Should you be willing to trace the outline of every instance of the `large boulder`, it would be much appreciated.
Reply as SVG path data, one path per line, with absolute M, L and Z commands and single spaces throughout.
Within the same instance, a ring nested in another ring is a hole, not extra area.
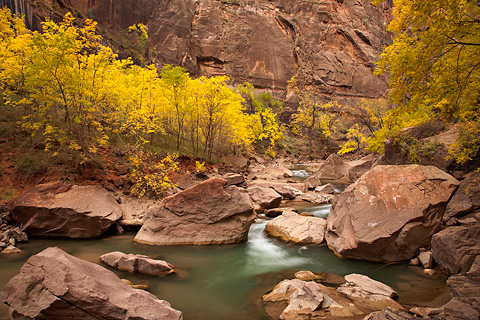
M 125 284 L 113 273 L 98 265 L 74 257 L 57 248 L 49 248 L 29 258 L 20 270 L 19 274 L 12 278 L 0 294 L 0 299 L 13 309 L 11 319 L 34 319 L 41 320 L 54 319 L 58 320 L 69 319 L 126 319 L 151 320 L 156 319 L 169 320 L 179 320 L 183 318 L 181 312 L 171 308 L 170 304 L 143 290 L 131 288 Z
M 375 156 L 370 155 L 358 160 L 345 162 L 336 154 L 331 154 L 315 173 L 303 182 L 310 188 L 313 188 L 320 185 L 321 181 L 336 181 L 344 183 L 352 183 L 365 173 L 370 170 L 375 160 Z
M 443 218 L 444 223 L 450 220 L 455 218 L 460 217 L 466 214 L 474 211 L 480 209 L 480 173 L 475 172 L 468 175 L 465 179 L 461 181 L 459 186 L 452 198 L 447 205 Z
M 322 218 L 301 216 L 292 211 L 286 211 L 281 215 L 268 222 L 265 227 L 265 232 L 272 236 L 280 238 L 285 241 L 303 244 L 319 244 L 324 243 L 326 226 L 326 220 Z
M 416 255 L 420 247 L 429 246 L 431 236 L 438 230 L 446 203 L 459 183 L 456 179 L 437 168 L 430 166 L 409 165 L 407 166 L 376 166 L 347 188 L 334 202 L 327 220 L 327 230 L 326 239 L 330 248 L 343 257 L 369 260 L 374 261 L 400 261 L 410 259 Z
M 113 195 L 103 188 L 98 186 L 80 186 L 58 182 L 39 185 L 22 194 L 11 201 L 9 206 L 13 219 L 22 225 L 23 230 L 29 235 L 54 237 L 85 238 L 97 237 L 102 234 L 113 224 L 122 217 L 122 210 Z
M 149 256 L 134 254 L 127 254 L 117 251 L 105 254 L 100 257 L 100 261 L 112 267 L 120 270 L 127 271 L 133 273 L 142 273 L 152 275 L 164 275 L 176 272 L 174 271 L 174 266 L 162 260 L 158 260 L 147 257 Z
M 156 206 L 146 212 L 143 225 L 134 240 L 141 243 L 160 245 L 208 244 L 235 243 L 246 241 L 249 229 L 255 218 L 252 201 L 245 191 L 235 186 L 230 186 L 225 180 L 218 178 L 212 178 L 164 199 Z
M 447 228 L 433 235 L 431 242 L 433 258 L 440 265 L 448 272 L 453 274 L 465 272 L 469 271 L 477 256 L 480 256 L 480 223 L 467 226 L 455 226 Z

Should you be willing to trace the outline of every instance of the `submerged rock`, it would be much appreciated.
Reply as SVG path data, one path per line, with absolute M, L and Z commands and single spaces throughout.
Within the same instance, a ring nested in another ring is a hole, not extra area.
M 152 275 L 163 275 L 175 272 L 174 266 L 162 260 L 158 260 L 147 257 L 149 256 L 142 255 L 126 254 L 117 251 L 105 254 L 100 257 L 100 261 L 112 267 L 120 270 L 127 271 L 133 273 L 142 273 Z
M 208 244 L 235 243 L 246 241 L 249 229 L 255 218 L 252 201 L 245 191 L 235 186 L 229 186 L 225 180 L 218 178 L 212 178 L 164 199 L 156 206 L 147 211 L 143 225 L 134 240 L 141 243 L 160 245 Z
M 131 288 L 125 284 L 113 273 L 98 265 L 74 257 L 57 248 L 49 248 L 29 258 L 20 270 L 19 274 L 12 278 L 0 294 L 0 299 L 13 309 L 11 319 L 46 319 L 64 320 L 69 319 L 115 319 L 122 320 L 126 319 L 151 320 L 179 320 L 183 318 L 181 312 L 172 308 L 168 302 L 164 301 L 145 291 Z
M 303 244 L 319 244 L 324 243 L 326 226 L 326 220 L 322 218 L 301 216 L 292 211 L 287 211 L 282 213 L 282 215 L 275 218 L 266 224 L 265 230 L 269 235 L 280 238 L 285 241 Z
M 118 220 L 122 217 L 122 210 L 112 194 L 103 188 L 96 186 L 79 186 L 56 182 L 57 183 L 43 184 L 35 187 L 15 198 L 8 205 L 14 220 L 21 224 L 24 231 L 29 235 L 54 237 L 85 238 L 97 237 L 102 234 Z
M 374 261 L 401 261 L 413 258 L 421 247 L 428 247 L 431 237 L 438 229 L 441 223 L 441 218 L 447 202 L 459 183 L 456 179 L 437 168 L 430 166 L 410 165 L 406 166 L 376 166 L 347 188 L 344 193 L 337 197 L 334 202 L 327 220 L 327 230 L 326 239 L 330 248 L 343 257 L 369 260 Z

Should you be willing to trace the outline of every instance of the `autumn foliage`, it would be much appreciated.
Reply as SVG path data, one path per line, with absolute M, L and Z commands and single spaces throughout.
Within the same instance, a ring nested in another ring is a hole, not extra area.
M 43 33 L 27 30 L 21 17 L 13 16 L 7 8 L 0 10 L 0 84 L 5 104 L 19 111 L 21 117 L 18 122 L 36 149 L 43 148 L 50 153 L 53 158 L 61 156 L 68 159 L 73 164 L 81 164 L 91 160 L 105 147 L 122 144 L 129 150 L 135 150 L 136 154 L 131 154 L 129 159 L 133 168 L 137 194 L 162 193 L 169 182 L 165 172 L 176 169 L 175 156 L 162 157 L 169 153 L 183 154 L 211 160 L 228 154 L 252 151 L 254 144 L 267 139 L 273 148 L 281 136 L 278 121 L 268 106 L 260 109 L 252 114 L 244 112 L 244 98 L 231 85 L 227 76 L 192 79 L 184 68 L 167 65 L 160 71 L 154 65 L 144 66 L 135 65 L 131 59 L 120 60 L 112 49 L 102 44 L 102 38 L 96 31 L 96 23 L 91 20 L 77 22 L 69 12 L 59 24 L 48 20 L 42 23 Z M 143 41 L 147 41 L 148 37 L 145 25 L 130 27 L 129 32 L 141 32 Z M 143 162 L 151 164 L 148 168 Z
M 144 67 L 134 65 L 130 59 L 119 60 L 110 48 L 101 44 L 101 38 L 95 30 L 96 23 L 88 19 L 79 26 L 70 13 L 58 24 L 51 21 L 43 22 L 43 33 L 27 31 L 21 18 L 12 16 L 7 9 L 1 9 L 0 14 L 0 77 L 4 98 L 7 104 L 22 110 L 23 116 L 19 123 L 35 142 L 56 154 L 67 153 L 78 162 L 86 161 L 114 139 L 136 146 L 154 146 L 161 149 L 210 159 L 231 153 L 248 151 L 257 140 L 270 139 L 273 143 L 281 137 L 278 133 L 278 121 L 271 119 L 268 107 L 253 114 L 245 114 L 242 96 L 232 88 L 228 76 L 192 79 L 184 68 L 167 65 L 160 71 L 152 65 Z
M 387 29 L 394 34 L 394 43 L 385 49 L 379 60 L 377 73 L 389 72 L 390 76 L 390 98 L 395 107 L 385 118 L 383 129 L 376 133 L 376 150 L 381 151 L 381 141 L 390 136 L 395 136 L 399 129 L 426 123 L 432 120 L 442 121 L 448 125 L 455 125 L 459 127 L 460 137 L 450 151 L 451 155 L 460 163 L 464 163 L 477 157 L 480 151 L 480 124 L 479 111 L 480 93 L 478 89 L 480 85 L 480 7 L 478 1 L 468 0 L 394 0 L 393 20 Z

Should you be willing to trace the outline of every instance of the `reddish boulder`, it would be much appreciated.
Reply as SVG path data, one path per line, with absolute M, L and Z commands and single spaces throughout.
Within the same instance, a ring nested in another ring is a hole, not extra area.
M 336 154 L 331 154 L 314 175 L 305 180 L 305 183 L 309 185 L 309 187 L 315 187 L 320 185 L 321 181 L 338 181 L 346 183 L 352 183 L 365 173 L 370 170 L 376 158 L 370 155 L 359 160 L 345 162 Z
M 113 224 L 122 217 L 122 210 L 113 195 L 103 188 L 96 186 L 78 186 L 58 182 L 39 185 L 22 194 L 11 201 L 9 206 L 13 219 L 19 223 L 28 235 L 45 236 L 52 237 L 87 238 L 96 237 L 102 234 Z
M 477 256 L 480 256 L 480 223 L 479 223 L 468 226 L 455 226 L 447 228 L 433 235 L 431 243 L 433 257 L 435 261 L 450 273 L 454 274 L 469 271 Z
M 162 260 L 158 260 L 147 257 L 149 256 L 142 255 L 126 254 L 117 251 L 105 254 L 100 257 L 100 261 L 112 267 L 120 270 L 127 271 L 133 273 L 142 273 L 152 275 L 164 275 L 174 273 L 174 266 Z
M 134 240 L 141 243 L 163 245 L 206 244 L 233 243 L 242 242 L 247 240 L 248 231 L 255 218 L 252 201 L 245 191 L 237 187 L 228 185 L 225 180 L 218 178 L 212 178 L 174 195 L 166 198 L 157 205 L 146 212 L 143 225 Z
M 278 207 L 283 199 L 281 195 L 276 191 L 272 188 L 257 186 L 248 186 L 247 191 L 254 203 L 263 209 L 269 209 Z
M 172 308 L 168 302 L 161 300 L 146 291 L 131 288 L 122 282 L 115 274 L 96 264 L 76 258 L 57 248 L 48 248 L 43 251 L 29 258 L 20 270 L 19 274 L 12 278 L 0 294 L 0 299 L 13 309 L 11 316 L 12 320 L 21 319 L 54 319 L 58 320 L 75 319 L 114 319 L 122 320 L 126 319 L 151 320 L 179 320 L 183 318 L 181 312 Z
M 459 183 L 456 179 L 437 168 L 430 166 L 409 165 L 407 166 L 376 166 L 347 188 L 344 193 L 337 197 L 333 204 L 327 220 L 327 230 L 326 239 L 330 248 L 340 255 L 349 258 L 364 259 L 374 261 L 400 261 L 413 258 L 418 252 L 419 247 L 428 246 L 432 235 L 438 230 L 445 207 L 447 202 Z
M 475 172 L 468 175 L 465 179 L 461 181 L 459 186 L 452 198 L 447 205 L 443 218 L 443 222 L 448 222 L 452 219 L 456 223 L 455 219 L 473 211 L 480 209 L 480 173 Z
M 304 244 L 318 244 L 324 243 L 326 223 L 325 219 L 316 217 L 307 217 L 299 215 L 297 213 L 290 211 L 285 211 L 282 215 L 275 218 L 266 224 L 265 230 L 270 236 L 278 237 L 287 242 L 290 242 Z

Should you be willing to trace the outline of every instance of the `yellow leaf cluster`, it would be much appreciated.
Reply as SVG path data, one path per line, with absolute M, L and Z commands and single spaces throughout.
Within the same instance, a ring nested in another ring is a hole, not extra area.
M 112 50 L 101 43 L 101 37 L 95 31 L 96 23 L 88 19 L 78 28 L 71 14 L 67 14 L 62 22 L 47 21 L 43 23 L 43 33 L 28 31 L 21 18 L 11 15 L 7 8 L 0 11 L 0 82 L 6 102 L 24 111 L 20 122 L 23 129 L 37 142 L 54 153 L 65 152 L 87 159 L 108 145 L 113 138 L 135 146 L 152 146 L 211 159 L 229 153 L 248 150 L 255 139 L 251 117 L 244 113 L 243 98 L 230 87 L 230 80 L 226 77 L 217 77 L 192 79 L 184 68 L 166 65 L 160 71 L 153 65 L 142 67 L 133 64 L 131 59 L 119 60 Z M 136 25 L 128 29 L 147 37 L 146 26 Z M 266 135 L 268 139 L 277 139 L 278 134 L 269 126 Z
M 394 18 L 388 27 L 395 37 L 393 43 L 385 49 L 378 63 L 377 73 L 389 72 L 390 76 L 390 98 L 399 111 L 389 115 L 391 121 L 393 117 L 408 117 L 412 119 L 422 114 L 426 117 L 422 120 L 438 119 L 448 124 L 455 123 L 460 127 L 464 137 L 468 136 L 467 131 L 479 127 L 478 106 L 480 99 L 480 34 L 480 7 L 476 1 L 468 0 L 394 0 Z M 480 137 L 469 136 L 473 139 L 467 143 L 462 137 L 450 152 L 460 163 L 464 163 L 477 155 L 480 148 Z M 410 125 L 409 121 L 397 120 L 405 125 Z M 377 132 L 378 136 L 385 134 Z

